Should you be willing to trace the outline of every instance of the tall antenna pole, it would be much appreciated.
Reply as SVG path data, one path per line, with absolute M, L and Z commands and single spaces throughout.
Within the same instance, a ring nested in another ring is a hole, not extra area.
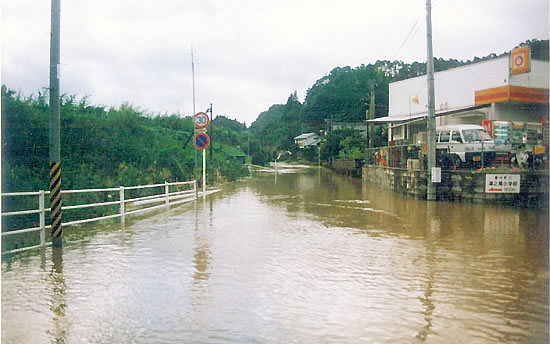
M 194 60 L 194 52 L 193 45 L 191 45 L 191 51 L 192 69 L 192 92 L 193 110 L 193 115 L 194 115 L 196 110 L 195 107 L 195 79 Z
M 193 111 L 193 117 L 196 113 L 195 102 L 195 82 L 194 61 L 194 56 L 193 45 L 191 45 L 191 50 L 192 70 L 192 99 L 193 105 L 192 103 Z M 198 181 L 197 170 L 197 150 L 195 147 L 194 154 L 194 177 L 195 181 Z
M 62 214 L 61 209 L 62 205 L 61 194 L 61 177 L 60 154 L 60 109 L 59 88 L 60 48 L 60 0 L 51 0 L 51 28 L 50 51 L 50 69 L 49 92 L 49 139 L 50 161 L 50 174 L 49 172 L 50 182 L 51 228 L 52 244 L 53 247 L 62 247 Z
M 431 0 L 426 0 L 426 10 L 427 32 L 427 64 L 428 98 L 428 116 L 427 129 L 428 133 L 427 137 L 428 143 L 428 162 L 427 195 L 427 200 L 435 200 L 436 197 L 435 186 L 432 180 L 433 169 L 434 169 L 436 160 L 435 137 L 436 128 L 435 127 L 435 102 L 434 79 L 434 65 L 433 58 L 432 35 L 431 10 Z

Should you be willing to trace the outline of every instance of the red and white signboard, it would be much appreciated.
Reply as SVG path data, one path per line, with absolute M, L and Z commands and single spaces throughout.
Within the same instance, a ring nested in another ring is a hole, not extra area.
M 517 74 L 530 72 L 530 46 L 525 46 L 519 48 L 513 49 L 510 56 L 510 68 L 511 74 Z
M 200 113 L 195 114 L 193 120 L 194 124 L 196 129 L 201 129 L 206 128 L 209 124 L 209 117 L 206 113 L 202 112 L 198 112 Z

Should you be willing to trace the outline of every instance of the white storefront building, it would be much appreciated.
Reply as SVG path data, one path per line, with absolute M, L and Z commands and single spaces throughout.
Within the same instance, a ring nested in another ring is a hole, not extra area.
M 528 47 L 513 50 L 510 55 L 435 73 L 435 91 L 436 125 L 461 124 L 481 124 L 492 121 L 509 121 L 539 123 L 544 125 L 548 122 L 549 84 L 549 61 L 531 60 Z M 413 143 L 416 133 L 426 131 L 426 123 L 428 103 L 427 94 L 427 77 L 425 75 L 389 84 L 389 116 L 370 120 L 375 123 L 388 123 L 388 141 Z

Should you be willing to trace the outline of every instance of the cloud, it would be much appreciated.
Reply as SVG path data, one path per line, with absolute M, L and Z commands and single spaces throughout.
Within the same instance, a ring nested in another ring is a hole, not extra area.
M 127 102 L 150 112 L 192 114 L 191 44 L 194 46 L 196 97 L 196 110 L 204 110 L 213 102 L 215 112 L 249 123 L 273 104 L 286 102 L 288 95 L 296 90 L 303 101 L 308 88 L 317 80 L 337 66 L 356 66 L 394 58 L 409 62 L 425 60 L 425 1 L 396 0 L 380 1 L 279 0 L 275 1 L 237 0 L 213 0 L 191 1 L 158 0 L 154 2 L 139 0 L 62 1 L 61 26 L 61 92 L 88 96 L 93 103 L 114 106 Z M 434 54 L 448 58 L 469 59 L 494 52 L 500 53 L 527 39 L 548 37 L 548 2 L 534 0 L 486 1 L 465 1 L 433 0 Z M 9 87 L 30 93 L 48 85 L 49 43 L 49 2 L 29 0 L 3 0 L 2 5 L 2 81 Z
M 516 45 L 529 39 L 547 39 L 549 26 L 548 15 L 549 11 L 548 1 L 532 0 L 484 1 L 465 0 L 460 2 L 442 1 L 436 3 L 433 13 L 434 23 L 434 51 L 436 55 L 448 58 L 471 59 L 476 56 L 481 57 L 493 53 L 499 54 L 511 50 Z

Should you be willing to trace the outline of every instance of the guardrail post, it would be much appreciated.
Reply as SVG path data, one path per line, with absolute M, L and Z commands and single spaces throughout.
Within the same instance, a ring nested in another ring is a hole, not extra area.
M 39 192 L 39 208 L 40 214 L 39 212 L 40 230 L 40 245 L 43 247 L 47 246 L 46 245 L 45 232 L 45 193 L 42 189 Z
M 121 223 L 124 224 L 125 222 L 125 203 L 124 198 L 125 200 L 124 191 L 124 186 L 120 186 L 120 209 Z
M 166 180 L 165 182 L 165 204 L 168 208 L 169 204 L 169 184 Z

